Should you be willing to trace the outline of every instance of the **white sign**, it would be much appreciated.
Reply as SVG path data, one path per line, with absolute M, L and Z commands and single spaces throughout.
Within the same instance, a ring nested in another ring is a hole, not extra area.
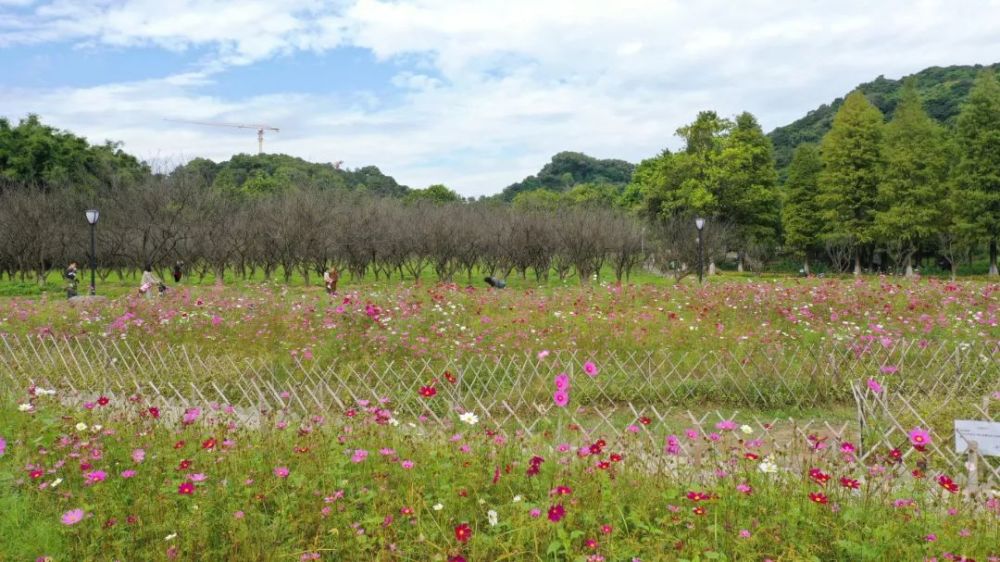
M 992 422 L 972 420 L 954 420 L 956 450 L 959 454 L 967 451 L 969 442 L 977 442 L 979 454 L 986 456 L 1000 456 L 1000 422 Z

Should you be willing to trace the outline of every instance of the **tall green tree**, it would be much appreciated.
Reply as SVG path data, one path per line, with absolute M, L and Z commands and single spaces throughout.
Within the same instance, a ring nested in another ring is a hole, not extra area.
M 874 214 L 883 163 L 881 148 L 884 127 L 882 113 L 870 103 L 859 90 L 849 95 L 835 116 L 831 130 L 824 136 L 821 147 L 821 155 L 824 167 L 819 177 L 819 200 L 825 225 L 823 237 L 828 244 L 842 245 L 848 248 L 853 258 L 855 275 L 861 274 L 861 249 L 874 239 Z
M 777 181 L 773 147 L 754 116 L 747 111 L 737 116 L 734 126 L 725 138 L 717 160 L 717 176 L 712 186 L 717 216 L 734 227 L 739 258 L 738 267 L 742 272 L 748 248 L 753 245 L 773 246 L 776 242 L 780 220 Z
M 958 188 L 968 199 L 966 219 L 979 235 L 988 238 L 989 244 L 990 276 L 997 275 L 997 240 L 1000 235 L 1000 85 L 995 74 L 989 70 L 984 70 L 978 75 L 967 101 L 962 107 L 957 123 L 956 130 L 960 156 L 956 177 Z
M 885 128 L 883 151 L 884 172 L 878 193 L 878 211 L 875 217 L 877 236 L 892 248 L 905 265 L 906 275 L 913 276 L 912 258 L 918 246 L 933 237 L 941 226 L 943 201 L 947 196 L 951 160 L 944 129 L 930 118 L 923 108 L 915 82 L 911 79 L 905 83 L 899 103 L 890 122 Z
M 414 189 L 409 192 L 403 200 L 410 202 L 425 201 L 435 203 L 446 203 L 462 201 L 462 198 L 456 192 L 441 184 L 435 184 L 423 189 Z
M 822 163 L 818 146 L 807 143 L 798 146 L 793 153 L 784 192 L 785 197 L 782 209 L 782 220 L 785 248 L 803 260 L 803 270 L 808 275 L 810 271 L 809 256 L 815 249 L 819 241 L 821 226 L 820 210 L 817 199 L 819 177 L 822 170 Z

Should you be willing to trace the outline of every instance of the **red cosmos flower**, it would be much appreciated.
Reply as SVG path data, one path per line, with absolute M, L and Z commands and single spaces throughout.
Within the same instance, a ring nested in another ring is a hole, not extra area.
M 599 469 L 604 470 L 606 470 L 611 467 L 610 462 L 601 460 L 597 465 Z
M 754 461 L 759 459 L 759 455 L 753 453 L 747 452 L 749 453 L 745 453 L 744 457 L 745 459 Z
M 44 474 L 45 473 L 41 470 L 32 470 L 29 474 L 30 478 L 33 479 L 37 479 L 41 478 Z
M 309 447 L 296 447 L 294 450 L 295 452 L 300 454 L 304 454 L 309 452 Z
M 563 486 L 557 486 L 549 495 L 569 495 L 573 492 L 569 487 Z
M 468 541 L 472 537 L 473 532 L 470 526 L 466 523 L 462 523 L 454 528 L 455 537 L 459 542 L 464 543 Z
M 598 542 L 594 539 L 587 539 L 584 544 L 585 544 L 585 547 L 594 550 L 598 548 Z
M 895 448 L 890 451 L 889 455 L 891 459 L 897 461 L 901 460 L 902 456 L 902 452 L 897 448 Z
M 459 555 L 455 555 L 448 558 L 448 562 L 467 562 L 465 558 L 463 556 Z
M 429 398 L 435 396 L 437 392 L 433 386 L 422 386 L 419 390 L 419 394 L 425 398 Z
M 952 493 L 958 492 L 960 488 L 951 478 L 945 475 L 940 475 L 937 480 L 940 486 Z
M 827 474 L 816 468 L 812 468 L 809 472 L 809 475 L 811 479 L 820 484 L 824 485 L 830 480 L 831 476 Z
M 154 419 L 158 419 L 160 417 L 160 413 L 158 408 L 156 407 L 148 407 L 148 412 Z
M 616 453 L 612 453 L 609 458 L 613 462 L 620 462 L 623 458 L 621 454 Z
M 457 378 L 449 371 L 445 371 L 443 376 L 449 383 L 454 384 L 457 382 Z
M 217 443 L 217 442 L 214 438 L 210 438 L 202 442 L 202 449 L 206 449 L 209 450 L 214 449 Z
M 696 502 L 701 501 L 707 501 L 713 499 L 713 495 L 709 493 L 705 492 L 700 492 L 690 491 L 686 496 L 688 499 Z
M 848 488 L 855 489 L 860 489 L 860 481 L 856 480 L 845 477 L 841 477 L 840 482 L 841 486 Z
M 192 461 L 185 459 L 184 459 L 179 463 L 178 470 L 186 470 L 191 467 Z
M 179 485 L 178 490 L 178 494 L 183 495 L 190 495 L 194 493 L 195 487 L 193 483 L 189 481 L 185 481 Z
M 180 449 L 184 447 L 185 443 L 185 441 L 181 440 L 174 444 L 174 449 Z
M 596 444 L 596 443 L 589 446 L 589 450 L 590 454 L 596 455 L 601 453 L 601 447 Z
M 100 406 L 104 406 L 108 404 L 111 400 L 107 397 L 102 395 L 98 398 L 97 402 Z
M 559 522 L 565 515 L 565 509 L 562 504 L 557 504 L 550 507 L 547 513 L 548 519 L 553 522 Z
M 702 516 L 704 516 L 707 512 L 706 508 L 700 505 L 693 508 L 692 511 L 695 515 Z
M 653 422 L 652 421 L 649 417 L 643 416 L 639 418 L 639 422 L 643 425 L 649 425 Z
M 350 409 L 346 411 L 345 414 L 347 417 L 352 418 L 356 416 L 356 412 L 354 409 Z
M 828 504 L 828 497 L 824 494 L 820 492 L 814 492 L 809 494 L 809 499 L 813 502 L 819 504 Z
M 408 506 L 406 507 L 402 507 L 400 511 L 401 515 L 408 516 L 413 514 L 414 512 L 413 508 Z

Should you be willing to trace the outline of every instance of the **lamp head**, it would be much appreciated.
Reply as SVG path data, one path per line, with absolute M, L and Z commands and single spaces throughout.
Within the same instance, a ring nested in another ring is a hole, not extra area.
M 86 211 L 86 217 L 89 224 L 94 225 L 98 222 L 99 216 L 99 211 L 96 209 L 90 209 Z

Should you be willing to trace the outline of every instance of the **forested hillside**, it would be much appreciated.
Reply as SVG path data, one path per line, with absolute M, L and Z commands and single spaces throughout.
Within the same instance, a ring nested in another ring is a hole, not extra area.
M 942 124 L 953 125 L 962 104 L 966 99 L 978 72 L 983 69 L 982 65 L 966 66 L 930 67 L 912 75 L 924 107 L 930 117 Z M 835 114 L 846 99 L 841 97 L 828 104 L 824 104 L 790 124 L 777 128 L 768 134 L 774 146 L 777 166 L 783 177 L 792 159 L 794 148 L 803 143 L 818 143 L 831 128 Z M 880 76 L 874 80 L 857 87 L 880 112 L 890 120 L 899 101 L 902 86 L 908 77 L 893 80 Z M 1000 62 L 989 67 L 1000 71 Z
M 521 193 L 542 189 L 554 192 L 565 192 L 580 184 L 615 186 L 619 191 L 629 182 L 635 165 L 622 160 L 610 159 L 601 160 L 578 152 L 559 152 L 535 175 L 529 176 L 520 182 L 512 184 L 503 189 L 501 199 L 511 202 Z

